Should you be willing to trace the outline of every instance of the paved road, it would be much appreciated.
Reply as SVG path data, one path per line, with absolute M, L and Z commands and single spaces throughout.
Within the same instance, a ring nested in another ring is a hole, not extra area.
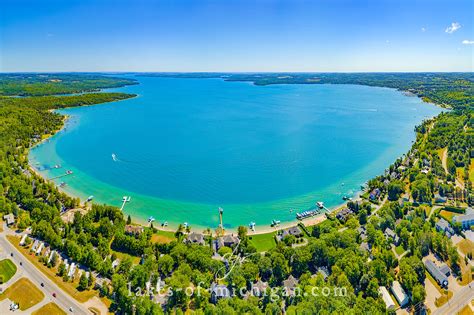
M 474 283 L 472 283 L 462 288 L 462 289 L 455 293 L 453 297 L 445 304 L 441 307 L 436 310 L 432 313 L 434 315 L 455 314 L 462 309 L 465 305 L 469 304 L 474 297 Z
M 28 259 L 24 257 L 22 253 L 15 248 L 6 238 L 9 229 L 5 229 L 5 231 L 0 234 L 0 246 L 9 256 L 12 252 L 14 257 L 8 256 L 17 266 L 17 268 L 22 270 L 23 276 L 27 278 L 41 289 L 41 290 L 45 295 L 45 299 L 53 301 L 61 308 L 69 313 L 68 309 L 73 306 L 73 310 L 72 314 L 92 314 L 84 306 L 62 290 L 52 281 L 33 265 Z M 52 297 L 52 292 L 56 293 L 56 298 Z M 44 283 L 44 287 L 41 287 L 40 283 Z M 20 266 L 20 262 L 22 262 L 22 266 Z

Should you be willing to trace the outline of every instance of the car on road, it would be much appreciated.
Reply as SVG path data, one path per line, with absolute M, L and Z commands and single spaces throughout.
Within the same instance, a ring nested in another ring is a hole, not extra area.
M 69 308 L 70 313 L 71 312 L 75 311 L 74 310 L 72 306 Z
M 54 292 L 53 291 L 52 296 L 56 298 L 56 293 Z
M 40 283 L 41 287 L 44 287 L 44 283 L 42 282 Z

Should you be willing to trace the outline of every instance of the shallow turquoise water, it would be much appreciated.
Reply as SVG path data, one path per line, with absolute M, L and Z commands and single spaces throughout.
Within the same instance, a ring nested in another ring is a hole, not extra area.
M 138 98 L 95 106 L 69 109 L 60 111 L 71 116 L 66 128 L 44 144 L 31 150 L 30 161 L 48 178 L 64 173 L 67 168 L 73 170 L 74 174 L 54 181 L 67 183 L 65 190 L 84 199 L 93 194 L 96 201 L 120 206 L 122 195 L 131 195 L 132 201 L 125 206 L 124 211 L 142 219 L 152 215 L 160 222 L 165 221 L 176 224 L 186 222 L 199 227 L 215 227 L 218 223 L 218 206 L 224 207 L 224 223 L 229 228 L 255 221 L 258 226 L 268 226 L 273 218 L 283 221 L 293 220 L 295 213 L 289 209 L 302 210 L 312 208 L 317 200 L 323 200 L 328 207 L 341 204 L 343 194 L 354 194 L 365 181 L 380 173 L 398 157 L 408 150 L 415 136 L 413 128 L 425 118 L 438 114 L 440 109 L 391 89 L 349 85 L 285 85 L 257 86 L 244 82 L 228 82 L 218 79 L 137 78 L 141 84 L 115 90 L 139 94 Z M 49 169 L 56 164 L 62 164 L 62 169 Z M 112 152 L 116 155 L 117 161 L 112 160 Z

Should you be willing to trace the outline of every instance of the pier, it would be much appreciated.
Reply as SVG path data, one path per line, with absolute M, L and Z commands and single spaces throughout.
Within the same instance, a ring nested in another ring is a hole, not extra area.
M 129 202 L 130 202 L 131 198 L 130 196 L 123 196 L 122 201 L 123 202 L 121 207 L 120 210 L 122 211 L 124 208 L 126 203 Z
M 64 173 L 66 174 L 62 174 L 51 178 L 49 179 L 52 180 L 60 178 L 73 174 L 74 173 L 70 170 L 69 170 Z

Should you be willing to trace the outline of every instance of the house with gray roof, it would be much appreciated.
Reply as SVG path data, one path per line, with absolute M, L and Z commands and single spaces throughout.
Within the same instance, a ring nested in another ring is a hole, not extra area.
M 211 286 L 210 290 L 211 294 L 211 302 L 215 304 L 218 300 L 223 298 L 227 298 L 231 297 L 231 293 L 227 286 L 214 283 L 212 283 Z
M 391 239 L 393 241 L 394 245 L 398 246 L 400 242 L 400 240 L 398 236 L 394 231 L 387 227 L 384 233 L 387 239 Z
M 7 214 L 3 216 L 4 221 L 6 222 L 7 226 L 13 225 L 15 223 L 15 219 L 13 214 L 11 213 L 9 214 Z
M 435 227 L 437 231 L 445 233 L 448 237 L 451 237 L 453 234 L 454 236 L 454 231 L 451 227 L 450 225 L 445 219 L 441 218 L 437 223 L 436 221 Z
M 191 244 L 196 244 L 203 245 L 205 244 L 204 235 L 200 233 L 193 232 L 189 234 L 188 234 L 186 238 L 186 243 Z
M 287 278 L 288 279 L 283 281 L 283 285 L 284 291 L 285 291 L 287 296 L 294 296 L 295 294 L 298 283 L 298 280 L 291 275 Z
M 474 211 L 472 208 L 468 208 L 467 207 L 466 212 L 464 215 L 454 216 L 453 221 L 453 222 L 458 223 L 460 223 L 463 229 L 470 229 L 470 227 L 474 225 Z
M 425 267 L 427 270 L 442 288 L 443 287 L 447 288 L 449 283 L 446 275 L 434 262 L 430 260 L 426 260 L 425 263 Z

